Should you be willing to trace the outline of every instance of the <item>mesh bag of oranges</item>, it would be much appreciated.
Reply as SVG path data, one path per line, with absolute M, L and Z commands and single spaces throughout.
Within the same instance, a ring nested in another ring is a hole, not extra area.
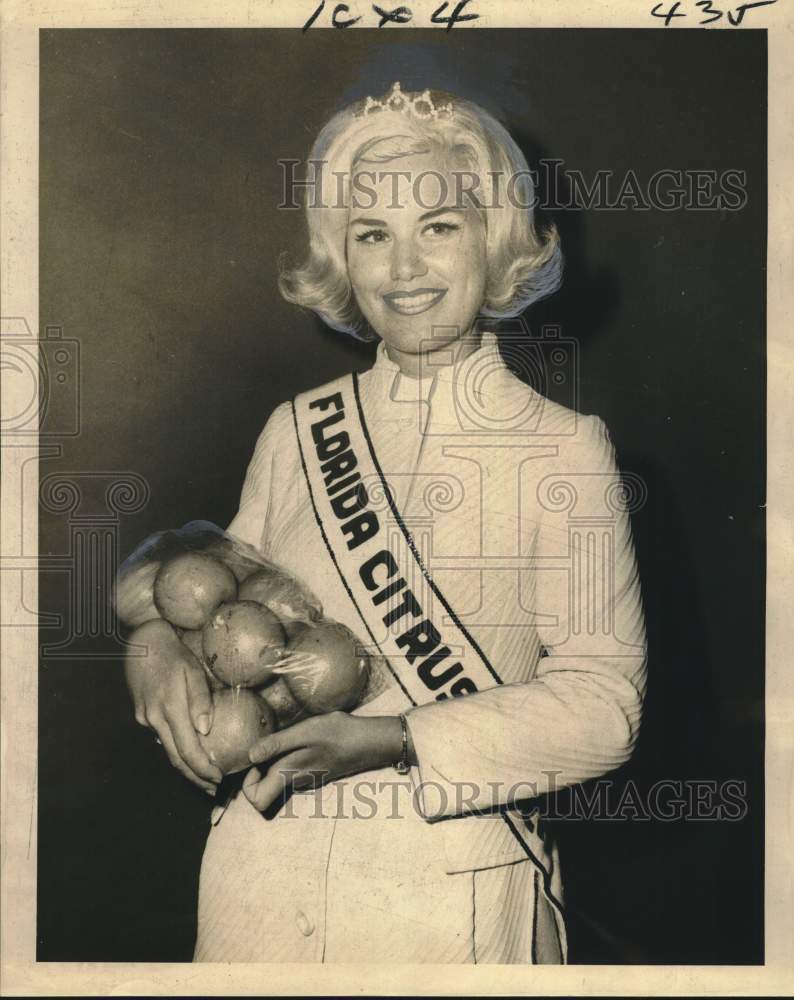
M 371 674 L 369 656 L 348 627 L 323 617 L 321 603 L 291 576 L 251 548 L 208 522 L 194 521 L 177 530 L 156 533 L 145 540 L 122 564 L 117 578 L 116 609 L 121 622 L 134 631 L 154 619 L 164 620 L 206 673 L 214 707 L 211 730 L 201 740 L 210 758 L 227 775 L 249 767 L 248 750 L 259 737 L 313 715 L 354 708 L 363 700 Z

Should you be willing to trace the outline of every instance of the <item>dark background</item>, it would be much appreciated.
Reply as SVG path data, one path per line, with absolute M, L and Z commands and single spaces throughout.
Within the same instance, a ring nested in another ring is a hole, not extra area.
M 558 822 L 570 916 L 572 962 L 757 963 L 763 960 L 763 769 L 765 465 L 765 33 L 752 31 L 464 30 L 386 31 L 46 31 L 41 33 L 41 322 L 80 342 L 81 434 L 62 441 L 62 456 L 41 461 L 42 476 L 78 472 L 88 521 L 102 511 L 106 476 L 137 472 L 151 487 L 149 502 L 111 529 L 122 557 L 150 532 L 201 517 L 225 525 L 235 513 L 244 471 L 260 428 L 273 407 L 296 392 L 370 363 L 373 348 L 329 331 L 278 297 L 276 255 L 301 248 L 302 220 L 296 212 L 277 211 L 281 179 L 277 159 L 304 157 L 319 127 L 343 103 L 401 81 L 404 89 L 441 87 L 479 102 L 502 117 L 531 160 L 554 157 L 591 178 L 599 168 L 647 179 L 657 168 L 747 171 L 748 203 L 741 211 L 556 211 L 567 261 L 564 290 L 529 313 L 533 330 L 554 322 L 581 345 L 577 408 L 602 415 L 610 428 L 622 467 L 646 479 L 649 499 L 633 520 L 650 643 L 650 684 L 644 725 L 635 758 L 617 777 L 646 791 L 658 778 L 746 781 L 749 812 L 742 822 Z M 115 639 L 98 635 L 43 657 L 40 675 L 39 960 L 188 961 L 193 945 L 197 875 L 211 802 L 172 771 L 150 733 L 133 723 Z M 42 511 L 41 554 L 67 552 L 75 517 Z M 61 614 L 69 601 L 65 574 L 42 573 L 40 610 Z M 69 639 L 63 629 L 47 628 L 43 643 Z

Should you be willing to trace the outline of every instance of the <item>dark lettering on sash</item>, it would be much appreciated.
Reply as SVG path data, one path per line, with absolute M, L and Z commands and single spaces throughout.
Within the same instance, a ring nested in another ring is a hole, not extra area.
M 478 689 L 474 681 L 467 677 L 463 677 L 454 683 L 451 690 L 452 697 L 457 697 L 476 692 Z
M 361 477 L 359 473 L 356 473 L 327 487 L 327 492 L 329 496 L 333 496 L 357 482 L 361 481 Z
M 324 433 L 327 428 L 343 420 L 345 416 L 344 410 L 340 410 L 312 424 L 311 427 L 312 436 L 315 444 L 319 448 L 324 439 Z
M 349 448 L 350 442 L 348 432 L 342 431 L 337 434 L 325 439 L 317 445 L 317 453 L 321 462 L 331 458 L 332 456 Z
M 321 465 L 321 471 L 324 477 L 324 485 L 328 488 L 333 483 L 354 470 L 358 463 L 352 449 L 349 448 L 340 454 L 336 455 Z
M 451 688 L 451 697 L 459 697 L 467 694 L 476 692 L 478 689 L 475 683 L 469 677 L 463 677 L 456 681 Z
M 391 597 L 407 586 L 406 582 L 403 578 L 402 578 L 390 584 L 372 597 L 373 602 L 376 606 L 381 604 L 390 597 Z
M 366 587 L 370 591 L 377 590 L 380 585 L 375 579 L 374 570 L 379 566 L 384 566 L 387 571 L 386 578 L 387 580 L 397 572 L 398 568 L 395 558 L 388 550 L 383 549 L 368 559 L 359 569 L 359 574 Z
M 452 617 L 455 625 L 436 628 L 405 581 L 411 577 L 401 562 L 405 557 L 392 552 L 387 537 L 380 538 L 382 526 L 375 511 L 369 508 L 370 498 L 365 483 L 370 475 L 369 455 L 392 510 L 402 527 L 414 559 L 428 576 L 413 542 L 401 521 L 369 440 L 354 375 L 352 411 L 346 410 L 346 392 L 338 391 L 304 404 L 304 436 L 313 438 L 314 463 L 303 461 L 317 520 L 338 572 L 375 642 L 375 621 L 379 618 L 390 631 L 384 643 L 396 669 L 398 663 L 413 665 L 403 683 L 394 669 L 399 684 L 416 704 L 429 694 L 438 701 L 478 691 L 478 683 L 489 685 L 488 677 L 482 679 L 480 663 L 471 664 L 476 681 L 467 675 L 469 647 L 478 653 L 484 666 L 498 683 L 499 679 L 472 638 L 466 631 L 428 577 L 429 584 Z M 334 536 L 338 547 L 343 539 L 349 552 L 371 542 L 361 566 L 348 556 L 351 587 L 345 578 L 342 548 L 335 557 L 332 545 Z M 449 632 L 456 628 L 464 633 L 463 655 L 452 656 Z M 294 408 L 299 447 L 301 440 L 298 413 Z M 311 410 L 322 412 L 312 423 Z M 316 487 L 312 491 L 311 476 L 316 476 Z M 375 615 L 370 625 L 365 615 Z
M 475 683 L 469 677 L 463 677 L 454 683 L 450 692 L 442 692 L 436 695 L 435 701 L 447 700 L 450 697 L 460 697 L 477 691 L 478 689 Z
M 416 618 L 423 613 L 421 607 L 410 590 L 405 590 L 401 604 L 389 611 L 383 618 L 384 624 L 389 627 L 406 614 L 410 613 L 412 617 Z
M 314 401 L 309 404 L 309 408 L 317 408 L 323 410 L 327 410 L 332 403 L 338 411 L 343 409 L 343 402 L 341 392 L 337 392 L 329 396 Z
M 369 499 L 365 487 L 360 483 L 341 495 L 331 498 L 331 506 L 336 517 L 343 520 L 365 509 Z
M 443 646 L 421 663 L 417 669 L 418 676 L 430 690 L 435 691 L 442 687 L 463 671 L 462 663 L 456 662 L 451 664 L 439 674 L 435 673 L 435 668 L 452 654 L 448 646 Z
M 371 511 L 365 511 L 341 525 L 342 532 L 348 537 L 346 541 L 349 550 L 353 550 L 363 543 L 376 536 L 379 530 L 379 524 L 376 514 Z
M 408 630 L 396 639 L 396 644 L 402 648 L 406 649 L 406 658 L 410 664 L 420 657 L 428 655 L 439 645 L 440 635 L 436 628 L 428 619 L 424 619 L 414 627 Z

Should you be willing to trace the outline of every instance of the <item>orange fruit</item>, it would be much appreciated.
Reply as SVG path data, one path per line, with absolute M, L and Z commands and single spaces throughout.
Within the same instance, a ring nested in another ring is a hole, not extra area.
M 219 679 L 215 677 L 209 669 L 206 662 L 203 651 L 203 632 L 201 629 L 184 631 L 181 637 L 182 642 L 198 660 L 204 671 L 211 690 L 219 690 L 224 688 L 225 686 Z
M 221 562 L 209 555 L 193 552 L 184 552 L 170 558 L 161 566 L 154 583 L 154 603 L 164 617 L 172 624 L 185 629 L 198 629 L 204 625 L 221 603 L 235 600 L 237 590 L 237 582 L 231 570 Z
M 293 695 L 284 677 L 279 677 L 275 681 L 259 691 L 260 696 L 265 700 L 274 712 L 279 730 L 285 728 L 305 717 L 307 713 Z
M 359 701 L 366 686 L 369 674 L 369 659 L 353 633 L 342 624 L 325 620 L 305 628 L 289 647 L 282 666 L 283 674 L 291 693 L 309 714 L 321 714 L 338 710 L 351 710 Z
M 217 765 L 224 774 L 231 774 L 251 766 L 248 753 L 257 740 L 275 731 L 276 727 L 275 716 L 269 705 L 253 691 L 242 689 L 224 689 L 213 693 L 214 712 L 211 729 L 206 736 L 199 734 L 199 739 L 211 761 Z
M 239 599 L 255 601 L 267 607 L 279 618 L 290 640 L 297 635 L 299 623 L 319 620 L 320 614 L 319 608 L 309 600 L 299 584 L 286 575 L 266 569 L 261 569 L 247 578 L 240 586 Z
M 126 626 L 134 628 L 147 621 L 162 618 L 154 602 L 154 582 L 161 565 L 159 561 L 143 561 L 126 569 L 123 565 L 120 571 L 116 586 L 116 610 L 119 618 Z
M 243 552 L 242 547 L 230 538 L 219 536 L 209 540 L 202 550 L 206 554 L 210 555 L 226 564 L 232 571 L 238 582 L 244 581 L 251 575 L 261 569 L 261 562 Z
M 215 676 L 229 686 L 257 687 L 266 683 L 272 678 L 274 665 L 282 658 L 286 645 L 286 635 L 276 616 L 267 607 L 252 601 L 237 601 L 221 605 L 203 629 L 203 653 L 208 666 Z

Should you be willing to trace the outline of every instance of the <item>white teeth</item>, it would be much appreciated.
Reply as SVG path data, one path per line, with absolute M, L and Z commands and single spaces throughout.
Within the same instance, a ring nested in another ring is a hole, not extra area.
M 432 292 L 416 296 L 405 296 L 393 297 L 393 301 L 402 306 L 406 306 L 410 307 L 417 306 L 426 305 L 436 297 L 438 293 Z
M 390 305 L 396 310 L 405 314 L 413 314 L 421 312 L 438 302 L 443 296 L 443 292 L 434 291 L 417 295 L 405 295 L 389 296 Z

